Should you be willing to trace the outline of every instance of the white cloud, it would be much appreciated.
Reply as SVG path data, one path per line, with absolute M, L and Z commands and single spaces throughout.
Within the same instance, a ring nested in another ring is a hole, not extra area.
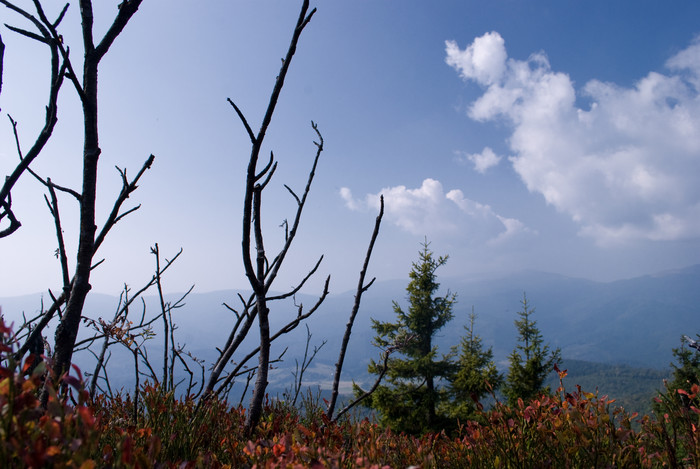
M 378 210 L 380 196 L 384 195 L 386 220 L 412 234 L 431 237 L 447 237 L 465 239 L 470 242 L 484 241 L 497 243 L 512 238 L 521 233 L 533 233 L 519 221 L 498 215 L 487 205 L 481 204 L 465 197 L 461 190 L 453 189 L 445 193 L 442 185 L 439 181 L 429 178 L 424 180 L 420 188 L 410 189 L 403 185 L 385 188 L 376 194 L 367 194 L 363 200 L 355 199 L 349 188 L 341 188 L 340 194 L 350 210 Z
M 509 160 L 530 191 L 541 193 L 548 202 L 580 224 L 581 234 L 591 236 L 602 243 L 634 239 L 673 240 L 700 236 L 700 186 L 697 182 L 700 166 L 700 39 L 667 61 L 670 74 L 651 72 L 629 89 L 592 79 L 579 93 L 591 101 L 589 109 L 576 107 L 576 90 L 568 75 L 553 71 L 544 53 L 535 54 L 523 61 L 507 57 L 503 40 L 498 33 L 488 33 L 461 51 L 454 42 L 446 42 L 447 63 L 455 68 L 464 80 L 473 80 L 484 87 L 484 92 L 469 108 L 469 117 L 479 121 L 505 120 L 511 127 L 512 133 L 508 141 L 514 154 Z M 493 52 L 492 60 L 474 59 Z
M 481 153 L 467 154 L 462 154 L 464 155 L 458 159 L 462 160 L 465 159 L 472 162 L 476 171 L 482 174 L 486 172 L 490 168 L 497 165 L 502 158 L 494 153 L 494 151 L 489 147 L 485 147 Z
M 447 63 L 460 71 L 460 75 L 465 79 L 476 79 L 479 83 L 487 85 L 499 80 L 505 70 L 505 61 L 507 57 L 504 40 L 498 33 L 492 32 L 475 39 L 474 43 L 464 50 L 460 50 L 455 41 L 445 41 L 448 55 Z
M 670 69 L 682 73 L 688 70 L 686 77 L 694 86 L 696 91 L 700 91 L 700 60 L 698 59 L 700 56 L 700 35 L 697 35 L 689 47 L 675 55 L 667 61 L 666 66 Z
M 351 210 L 355 211 L 360 209 L 359 205 L 354 200 L 350 189 L 346 187 L 342 187 L 340 190 L 340 195 L 345 201 L 347 207 Z

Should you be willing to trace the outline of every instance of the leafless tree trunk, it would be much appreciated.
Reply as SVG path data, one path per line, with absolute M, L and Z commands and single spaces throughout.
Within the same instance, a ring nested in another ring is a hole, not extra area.
M 284 294 L 274 297 L 268 295 L 295 237 L 320 156 L 323 151 L 323 139 L 316 125 L 312 121 L 312 126 L 318 138 L 316 153 L 306 186 L 300 198 L 290 187 L 285 186 L 298 205 L 292 225 L 285 224 L 285 242 L 278 254 L 270 261 L 266 253 L 261 216 L 263 192 L 275 172 L 277 164 L 272 153 L 267 163 L 262 169 L 258 169 L 260 154 L 266 133 L 270 124 L 301 34 L 316 10 L 309 11 L 309 1 L 304 0 L 288 49 L 275 83 L 259 131 L 255 135 L 242 112 L 233 101 L 229 101 L 240 119 L 251 141 L 251 152 L 247 170 L 242 225 L 242 254 L 245 273 L 253 292 L 251 299 L 245 300 L 239 296 L 244 307 L 240 314 L 231 307 L 237 318 L 228 340 L 212 370 L 202 399 L 206 400 L 213 395 L 226 366 L 257 318 L 259 327 L 258 363 L 252 397 L 246 422 L 246 428 L 249 433 L 256 427 L 260 418 L 267 384 L 271 342 L 282 333 L 287 333 L 298 325 L 301 321 L 315 310 L 328 293 L 328 278 L 318 303 L 304 315 L 301 306 L 297 318 L 274 335 L 270 333 L 270 302 L 293 296 L 319 267 L 322 257 L 294 289 Z M 225 381 L 233 379 L 234 373 L 229 373 Z M 250 355 L 243 362 L 249 359 Z
M 66 3 L 55 21 L 48 20 L 40 0 L 34 0 L 36 17 L 7 0 L 0 0 L 1 4 L 33 23 L 39 34 L 15 27 L 7 26 L 13 31 L 48 45 L 52 53 L 52 75 L 51 90 L 45 125 L 35 143 L 26 155 L 22 155 L 14 121 L 15 133 L 20 162 L 14 172 L 6 180 L 0 192 L 0 220 L 6 215 L 10 221 L 10 227 L 2 233 L 9 234 L 20 226 L 12 213 L 10 191 L 21 175 L 36 158 L 48 139 L 56 123 L 56 110 L 57 95 L 64 78 L 68 78 L 76 90 L 82 105 L 84 138 L 83 155 L 82 188 L 79 192 L 61 188 L 35 174 L 49 189 L 52 194 L 51 210 L 60 234 L 58 207 L 53 189 L 58 188 L 64 190 L 76 198 L 80 206 L 79 237 L 75 270 L 71 280 L 67 281 L 67 259 L 62 257 L 64 291 L 46 314 L 46 321 L 41 321 L 33 334 L 40 334 L 55 312 L 65 303 L 65 309 L 56 330 L 53 363 L 53 371 L 59 379 L 68 369 L 71 362 L 85 300 L 90 288 L 90 275 L 95 253 L 109 231 L 120 219 L 137 208 L 120 213 L 121 205 L 136 188 L 136 183 L 146 169 L 150 168 L 153 160 L 151 155 L 135 179 L 129 182 L 124 171 L 120 170 L 124 184 L 111 213 L 99 235 L 95 221 L 95 205 L 97 186 L 97 172 L 100 153 L 98 127 L 98 70 L 100 62 L 139 7 L 143 0 L 125 0 L 120 3 L 114 20 L 102 39 L 96 44 L 93 35 L 93 9 L 91 0 L 79 0 L 84 56 L 81 82 L 70 60 L 69 51 L 57 29 L 68 8 Z M 59 236 L 59 250 L 63 242 Z
M 81 86 L 74 77 L 74 83 L 82 102 L 84 118 L 83 181 L 80 204 L 80 230 L 76 269 L 70 294 L 62 320 L 57 328 L 55 338 L 55 349 L 53 369 L 59 377 L 67 370 L 71 362 L 73 350 L 79 327 L 85 299 L 91 287 L 89 282 L 95 248 L 95 207 L 98 163 L 100 152 L 97 121 L 98 111 L 98 82 L 97 78 L 99 63 L 140 5 L 142 0 L 127 0 L 120 4 L 118 13 L 113 23 L 99 44 L 95 45 L 93 37 L 93 13 L 91 0 L 80 0 L 84 49 L 83 82 Z
M 356 316 L 359 310 L 362 294 L 371 287 L 376 278 L 373 278 L 366 286 L 364 283 L 367 270 L 375 242 L 378 235 L 384 212 L 384 200 L 383 195 L 380 198 L 380 210 L 375 222 L 375 225 L 368 248 L 364 262 L 359 278 L 353 306 L 342 341 L 338 360 L 335 366 L 335 371 L 332 392 L 330 402 L 326 414 L 329 420 L 332 420 L 338 395 L 340 378 L 347 348 Z

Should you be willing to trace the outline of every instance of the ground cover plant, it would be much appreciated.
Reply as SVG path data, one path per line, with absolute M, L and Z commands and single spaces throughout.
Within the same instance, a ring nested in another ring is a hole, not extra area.
M 17 346 L 11 328 L 0 321 L 0 457 L 3 467 L 56 467 L 79 468 L 110 467 L 363 467 L 367 468 L 410 467 L 697 467 L 700 462 L 700 411 L 697 406 L 700 390 L 697 384 L 658 395 L 656 413 L 640 418 L 614 406 L 614 400 L 576 387 L 569 392 L 564 385 L 566 371 L 559 371 L 560 387 L 552 394 L 542 394 L 528 402 L 519 399 L 513 406 L 499 402 L 487 410 L 479 403 L 475 419 L 461 423 L 457 430 L 410 435 L 393 431 L 368 419 L 345 418 L 332 423 L 325 414 L 324 402 L 309 391 L 298 408 L 282 400 L 267 398 L 256 433 L 248 435 L 245 430 L 246 409 L 214 398 L 198 408 L 192 397 L 177 398 L 156 384 L 144 384 L 137 405 L 128 394 L 90 398 L 77 368 L 54 382 L 71 388 L 64 398 L 55 392 L 56 385 L 49 385 L 49 403 L 44 410 L 38 397 L 46 364 L 32 369 L 33 355 L 19 363 L 13 359 Z M 638 431 L 631 424 L 639 422 Z

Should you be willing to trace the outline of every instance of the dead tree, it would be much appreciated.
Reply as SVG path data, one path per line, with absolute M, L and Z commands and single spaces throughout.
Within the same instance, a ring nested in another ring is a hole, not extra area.
M 73 350 L 79 327 L 85 299 L 91 287 L 89 282 L 97 241 L 96 235 L 95 212 L 98 161 L 100 152 L 97 121 L 98 111 L 98 98 L 97 75 L 100 61 L 141 4 L 141 0 L 124 1 L 120 4 L 116 18 L 101 41 L 95 46 L 93 35 L 93 13 L 91 0 L 80 0 L 84 51 L 83 78 L 82 84 L 71 72 L 71 78 L 82 103 L 84 119 L 83 181 L 80 203 L 80 231 L 76 266 L 71 290 L 63 317 L 57 328 L 55 337 L 54 370 L 57 376 L 61 376 L 68 368 L 71 362 Z M 110 217 L 115 224 L 120 214 L 118 209 L 115 216 Z
M 359 278 L 354 302 L 342 341 L 338 359 L 336 363 L 331 397 L 326 414 L 329 420 L 332 420 L 339 391 L 340 378 L 346 353 L 355 319 L 359 310 L 362 294 L 369 289 L 376 279 L 375 277 L 367 284 L 364 283 L 367 270 L 375 242 L 378 235 L 384 212 L 384 200 L 383 195 L 380 198 L 380 210 L 375 222 L 375 226 L 371 238 Z
M 261 415 L 267 383 L 271 343 L 277 337 L 294 329 L 319 306 L 328 293 L 329 278 L 326 279 L 324 290 L 315 306 L 305 312 L 300 305 L 297 317 L 275 334 L 270 334 L 270 302 L 293 296 L 318 269 L 323 256 L 292 291 L 272 297 L 269 293 L 295 237 L 323 147 L 323 138 L 316 125 L 312 121 L 312 126 L 318 138 L 316 142 L 316 154 L 303 192 L 300 197 L 288 186 L 284 185 L 297 204 L 296 212 L 291 224 L 284 223 L 285 229 L 284 245 L 271 261 L 265 250 L 261 213 L 264 189 L 270 181 L 277 167 L 277 163 L 272 152 L 268 161 L 262 169 L 258 168 L 261 150 L 301 34 L 316 10 L 309 11 L 309 1 L 305 0 L 303 4 L 286 54 L 269 100 L 259 131 L 254 133 L 243 113 L 232 100 L 228 100 L 241 121 L 251 141 L 251 152 L 247 170 L 242 222 L 242 254 L 245 273 L 253 292 L 248 301 L 239 296 L 243 305 L 241 313 L 230 307 L 237 318 L 228 340 L 212 369 L 203 398 L 206 399 L 216 394 L 217 385 L 221 391 L 220 381 L 230 381 L 235 375 L 235 370 L 223 377 L 224 369 L 249 332 L 256 318 L 259 326 L 259 347 L 240 362 L 239 366 L 257 353 L 258 359 L 255 382 L 246 422 L 246 429 L 249 433 L 256 427 Z
M 139 207 L 121 212 L 122 204 L 136 188 L 136 183 L 153 162 L 153 156 L 149 157 L 136 177 L 130 181 L 126 178 L 126 171 L 118 168 L 123 180 L 123 187 L 101 231 L 97 231 L 95 202 L 96 198 L 98 161 L 101 153 L 97 123 L 98 113 L 98 69 L 102 59 L 138 9 L 143 0 L 124 0 L 118 5 L 116 16 L 104 36 L 96 43 L 93 34 L 93 9 L 91 0 L 79 0 L 83 46 L 82 81 L 70 59 L 69 50 L 57 29 L 68 8 L 66 3 L 55 21 L 49 21 L 40 0 L 33 0 L 36 14 L 31 14 L 7 0 L 0 0 L 2 4 L 31 22 L 40 33 L 35 33 L 16 27 L 9 27 L 14 31 L 49 45 L 52 49 L 52 96 L 65 76 L 73 85 L 82 104 L 84 141 L 83 148 L 82 188 L 78 191 L 70 190 L 52 183 L 50 179 L 35 175 L 45 186 L 63 191 L 73 196 L 79 204 L 80 215 L 76 265 L 69 281 L 64 273 L 64 292 L 57 297 L 34 332 L 39 334 L 55 313 L 65 304 L 65 309 L 56 330 L 53 363 L 54 375 L 60 378 L 69 368 L 80 324 L 85 299 L 90 289 L 90 276 L 96 251 L 112 227 L 125 216 Z M 22 155 L 19 138 L 15 132 L 20 160 L 20 173 L 29 169 L 29 164 L 41 148 L 32 153 L 49 136 L 43 131 L 28 155 Z M 3 212 L 11 217 L 9 190 L 13 186 L 6 183 L 7 188 L 0 193 Z M 56 114 L 55 106 L 51 109 L 47 108 L 46 126 L 55 126 Z M 50 203 L 58 231 L 60 225 L 57 205 Z M 63 257 L 62 262 L 65 273 L 67 261 Z M 59 238 L 59 249 L 62 242 Z

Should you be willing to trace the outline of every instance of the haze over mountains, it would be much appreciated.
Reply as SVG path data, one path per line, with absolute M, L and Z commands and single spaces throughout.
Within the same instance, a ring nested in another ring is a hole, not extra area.
M 564 359 L 662 369 L 666 370 L 672 360 L 672 348 L 679 346 L 681 334 L 693 336 L 700 331 L 700 264 L 682 269 L 615 282 L 603 283 L 539 272 L 522 272 L 498 278 L 471 279 L 439 278 L 442 294 L 448 289 L 458 295 L 453 321 L 438 334 L 438 345 L 443 354 L 458 343 L 473 307 L 477 316 L 476 333 L 482 337 L 485 346 L 492 346 L 496 360 L 503 369 L 507 368 L 507 355 L 512 351 L 516 341 L 514 322 L 524 291 L 536 312 L 534 316 L 546 342 L 561 348 Z M 184 307 L 175 311 L 176 339 L 197 357 L 211 364 L 217 353 L 215 347 L 222 347 L 235 317 L 221 305 L 225 302 L 235 308 L 238 302 L 236 290 L 189 294 Z M 407 279 L 377 282 L 365 293 L 352 335 L 343 373 L 345 390 L 353 379 L 359 383 L 368 383 L 367 362 L 380 354 L 372 344 L 373 335 L 370 318 L 386 321 L 394 320 L 392 299 L 405 306 Z M 326 340 L 305 376 L 305 383 L 330 387 L 334 365 L 354 298 L 354 291 L 330 295 L 316 314 L 308 320 L 312 349 Z M 306 342 L 306 328 L 302 325 L 272 345 L 274 357 L 287 347 L 284 359 L 271 374 L 271 393 L 291 386 L 296 359 L 301 363 Z M 0 298 L 3 313 L 9 321 L 20 322 L 22 311 L 30 318 L 40 309 L 40 295 Z M 112 318 L 118 302 L 117 297 L 96 294 L 89 296 L 85 311 L 93 317 Z M 272 305 L 273 330 L 296 315 L 298 307 L 291 301 Z M 132 374 L 131 363 L 115 350 L 115 355 L 110 363 L 112 380 L 127 380 Z M 94 359 L 83 351 L 76 360 L 83 369 L 90 370 Z M 310 295 L 298 295 L 295 302 L 309 308 L 317 299 Z M 157 297 L 146 297 L 147 314 L 156 314 Z M 253 329 L 245 354 L 254 347 L 257 329 Z M 161 338 L 157 337 L 150 344 L 155 351 L 162 347 Z M 155 365 L 161 354 L 153 352 Z M 168 299 L 174 302 L 179 295 L 170 295 Z M 139 306 L 131 316 L 141 315 Z M 54 339 L 49 331 L 49 344 Z

